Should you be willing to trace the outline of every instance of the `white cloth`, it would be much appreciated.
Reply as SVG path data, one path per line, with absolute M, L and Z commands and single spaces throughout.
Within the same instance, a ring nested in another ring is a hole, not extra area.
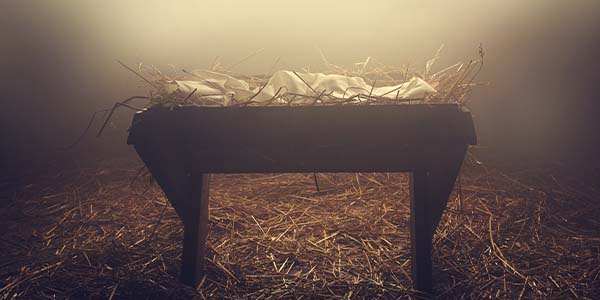
M 374 87 L 371 93 L 372 86 L 359 77 L 351 77 L 340 75 L 316 73 L 297 73 L 302 79 L 290 71 L 278 71 L 270 78 L 262 91 L 252 99 L 259 104 L 269 102 L 280 89 L 279 96 L 285 93 L 317 96 L 323 92 L 339 98 L 349 98 L 358 94 L 377 96 L 382 96 L 388 100 L 414 98 L 422 98 L 437 91 L 422 79 L 415 77 L 408 81 L 398 85 L 392 86 Z M 189 94 L 196 88 L 196 92 L 189 99 L 195 102 L 209 99 L 216 105 L 229 105 L 232 97 L 241 102 L 248 99 L 256 94 L 260 88 L 251 89 L 246 81 L 237 79 L 229 75 L 207 70 L 195 70 L 194 75 L 194 80 L 172 81 L 166 84 L 165 89 L 170 92 L 179 92 L 183 94 Z

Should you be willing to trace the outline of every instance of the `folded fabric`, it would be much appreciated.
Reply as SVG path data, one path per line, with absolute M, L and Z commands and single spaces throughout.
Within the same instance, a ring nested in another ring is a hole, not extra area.
M 229 75 L 207 70 L 197 70 L 192 72 L 195 80 L 177 80 L 166 83 L 164 87 L 169 93 L 179 93 L 187 95 L 196 90 L 189 100 L 195 103 L 209 103 L 226 106 L 231 104 L 234 97 L 239 103 L 251 98 L 256 104 L 267 103 L 272 103 L 273 98 L 277 95 L 308 95 L 317 96 L 322 93 L 338 98 L 350 98 L 360 94 L 381 97 L 389 100 L 400 99 L 419 99 L 436 92 L 434 88 L 422 79 L 415 77 L 406 82 L 392 86 L 373 87 L 365 82 L 363 78 L 332 74 L 312 73 L 296 73 L 289 71 L 278 71 L 270 78 L 264 88 L 259 87 L 252 89 L 246 81 L 235 78 Z M 313 101 L 309 98 L 305 98 L 298 101 L 298 103 Z

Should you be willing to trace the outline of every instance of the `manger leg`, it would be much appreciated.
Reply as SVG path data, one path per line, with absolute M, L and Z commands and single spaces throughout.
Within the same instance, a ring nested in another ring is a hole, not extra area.
M 193 175 L 190 181 L 190 188 L 191 194 L 184 205 L 186 211 L 183 218 L 184 230 L 184 239 L 183 246 L 182 265 L 180 278 L 183 284 L 195 287 L 200 281 L 204 273 L 204 265 L 205 247 L 208 225 L 209 174 L 198 174 L 195 179 Z
M 185 159 L 188 155 L 170 148 L 162 149 L 158 141 L 151 141 L 136 145 L 135 148 L 138 153 L 162 189 L 184 225 L 184 236 L 182 262 L 180 278 L 183 283 L 194 287 L 201 280 L 203 273 L 203 262 L 208 223 L 209 175 L 200 173 L 194 170 L 193 163 Z
M 431 226 L 432 219 L 431 215 L 432 207 L 429 183 L 429 172 L 425 171 L 416 171 L 411 174 L 411 201 L 410 206 L 411 210 L 410 223 L 411 249 L 411 268 L 413 284 L 414 289 L 423 292 L 429 293 L 432 289 L 432 262 L 431 258 L 432 242 L 433 236 Z
M 411 248 L 413 285 L 415 289 L 426 293 L 431 294 L 433 286 L 432 275 L 432 240 L 438 224 L 445 209 L 456 179 L 460 171 L 466 147 L 446 148 L 444 155 L 439 158 L 426 170 L 417 170 L 411 174 Z

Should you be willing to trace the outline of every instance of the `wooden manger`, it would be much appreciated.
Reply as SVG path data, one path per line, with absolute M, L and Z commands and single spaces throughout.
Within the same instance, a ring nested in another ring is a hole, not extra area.
M 204 252 L 208 223 L 209 173 L 282 173 L 305 172 L 411 172 L 411 255 L 413 287 L 426 293 L 432 291 L 432 239 L 448 200 L 468 146 L 476 144 L 476 137 L 470 112 L 454 104 L 412 105 L 327 106 L 215 107 L 182 106 L 170 108 L 155 106 L 136 114 L 131 125 L 128 143 L 133 145 L 183 222 L 184 234 L 181 281 L 194 287 L 202 279 Z

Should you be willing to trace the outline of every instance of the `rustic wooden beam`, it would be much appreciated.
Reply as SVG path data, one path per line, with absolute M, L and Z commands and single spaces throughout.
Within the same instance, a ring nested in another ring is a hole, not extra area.
M 204 265 L 203 262 L 205 255 L 205 247 L 208 228 L 209 181 L 209 175 L 200 173 L 196 174 L 192 173 L 189 178 L 189 196 L 183 205 L 188 212 L 183 220 L 184 226 L 184 236 L 181 275 L 181 281 L 186 284 L 192 286 L 196 286 L 200 281 L 204 273 L 203 269 Z
M 198 172 L 179 150 L 171 147 L 161 146 L 160 141 L 148 136 L 144 143 L 136 145 L 136 150 L 157 182 L 161 187 L 173 207 L 182 221 L 184 227 L 183 250 L 180 280 L 186 285 L 194 286 L 198 284 L 203 274 L 203 264 L 208 226 L 209 180 L 210 175 Z
M 431 252 L 432 248 L 431 221 L 431 210 L 434 205 L 434 201 L 429 192 L 431 182 L 430 181 L 428 170 L 420 170 L 411 173 L 410 178 L 411 185 L 410 209 L 411 213 L 410 220 L 411 254 L 411 272 L 413 283 L 413 287 L 417 290 L 429 293 L 432 289 L 432 269 Z
M 432 243 L 435 232 L 454 186 L 455 181 L 459 173 L 463 158 L 466 151 L 466 146 L 445 149 L 445 155 L 440 158 L 431 158 L 429 166 L 412 172 L 410 178 L 411 204 L 410 230 L 411 242 L 411 268 L 414 288 L 419 291 L 429 293 L 433 292 L 432 267 Z

